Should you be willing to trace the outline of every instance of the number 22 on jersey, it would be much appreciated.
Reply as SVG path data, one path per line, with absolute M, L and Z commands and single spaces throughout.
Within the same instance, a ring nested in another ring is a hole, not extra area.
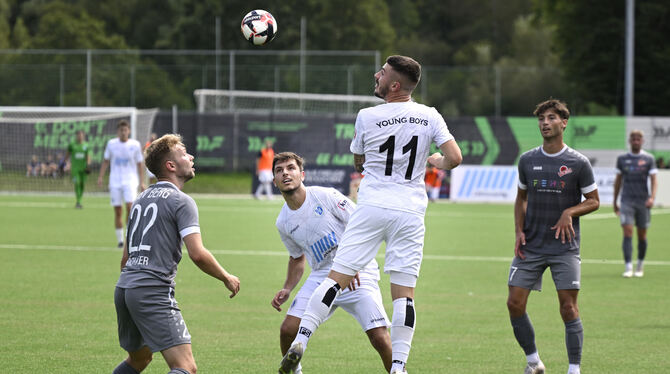
M 128 240 L 129 253 L 132 253 L 136 251 L 151 251 L 151 245 L 142 244 L 145 235 L 154 224 L 157 216 L 158 210 L 156 203 L 151 203 L 144 209 L 144 213 L 142 213 L 143 207 L 139 204 L 135 204 L 130 215 L 130 223 L 132 226 Z M 141 220 L 142 222 L 143 230 L 138 245 L 135 245 L 134 238 L 139 225 Z M 148 223 L 146 223 L 147 216 L 151 212 Z

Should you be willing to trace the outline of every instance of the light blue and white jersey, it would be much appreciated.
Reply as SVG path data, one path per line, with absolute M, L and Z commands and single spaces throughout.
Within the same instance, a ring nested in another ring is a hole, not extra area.
M 312 270 L 312 276 L 325 278 L 329 272 L 343 233 L 350 215 L 355 210 L 355 204 L 335 189 L 315 186 L 306 187 L 306 200 L 298 210 L 291 210 L 285 203 L 275 223 L 281 238 L 291 257 L 298 258 L 304 254 Z M 377 263 L 374 259 L 360 272 L 361 284 L 368 280 L 379 281 L 379 268 Z
M 109 186 L 112 188 L 128 185 L 135 186 L 139 185 L 139 178 L 137 164 L 143 161 L 143 157 L 140 143 L 134 139 L 129 139 L 125 142 L 121 142 L 118 137 L 108 140 L 104 153 L 104 159 L 110 161 L 110 167 Z

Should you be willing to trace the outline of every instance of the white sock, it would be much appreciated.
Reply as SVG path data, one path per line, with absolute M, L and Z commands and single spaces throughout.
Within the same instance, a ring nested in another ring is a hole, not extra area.
M 625 271 L 632 271 L 633 267 L 633 266 L 632 262 L 628 262 L 626 263 L 625 264 Z
M 536 363 L 540 362 L 540 358 L 538 352 L 535 352 L 531 354 L 526 356 L 528 364 L 529 363 Z
M 569 374 L 580 374 L 580 365 L 578 364 L 569 364 L 568 373 Z
M 391 331 L 392 355 L 392 370 L 396 368 L 403 369 L 408 359 L 415 327 L 415 322 L 416 316 L 414 306 L 414 301 L 410 298 L 398 298 L 393 301 L 393 313 Z
M 638 260 L 637 267 L 637 271 L 643 271 L 644 261 L 645 260 Z
M 122 228 L 119 228 L 115 229 L 116 239 L 117 237 L 117 243 L 122 243 L 124 240 L 123 234 L 123 230 Z
M 301 342 L 305 350 L 309 339 L 319 326 L 329 315 L 335 299 L 342 292 L 338 283 L 334 280 L 330 278 L 326 278 L 315 290 L 309 300 L 305 311 L 303 314 L 296 337 L 294 342 Z

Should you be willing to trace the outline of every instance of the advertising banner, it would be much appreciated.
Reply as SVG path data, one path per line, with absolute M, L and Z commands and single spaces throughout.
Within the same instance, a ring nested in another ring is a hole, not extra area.
M 451 187 L 450 199 L 454 201 L 473 202 L 513 202 L 516 196 L 518 180 L 518 171 L 516 166 L 485 166 L 461 165 L 451 171 Z

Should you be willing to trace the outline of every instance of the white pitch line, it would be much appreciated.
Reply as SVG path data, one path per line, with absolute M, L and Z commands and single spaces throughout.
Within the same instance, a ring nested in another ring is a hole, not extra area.
M 9 250 L 13 249 L 24 250 L 50 250 L 73 251 L 97 251 L 120 252 L 120 249 L 113 247 L 75 246 L 49 245 L 11 244 L 0 244 L 0 249 L 4 249 Z M 428 255 L 422 257 L 426 260 L 451 261 L 484 262 L 497 262 L 510 263 L 513 257 L 477 256 Z M 214 254 L 229 255 L 256 256 L 269 256 L 288 257 L 287 251 L 238 250 L 226 250 L 214 249 L 209 251 Z M 621 260 L 603 259 L 582 259 L 582 263 L 591 264 L 621 265 Z M 670 261 L 663 261 L 645 260 L 645 265 L 670 266 Z M 384 259 L 384 253 L 379 253 L 376 258 Z

